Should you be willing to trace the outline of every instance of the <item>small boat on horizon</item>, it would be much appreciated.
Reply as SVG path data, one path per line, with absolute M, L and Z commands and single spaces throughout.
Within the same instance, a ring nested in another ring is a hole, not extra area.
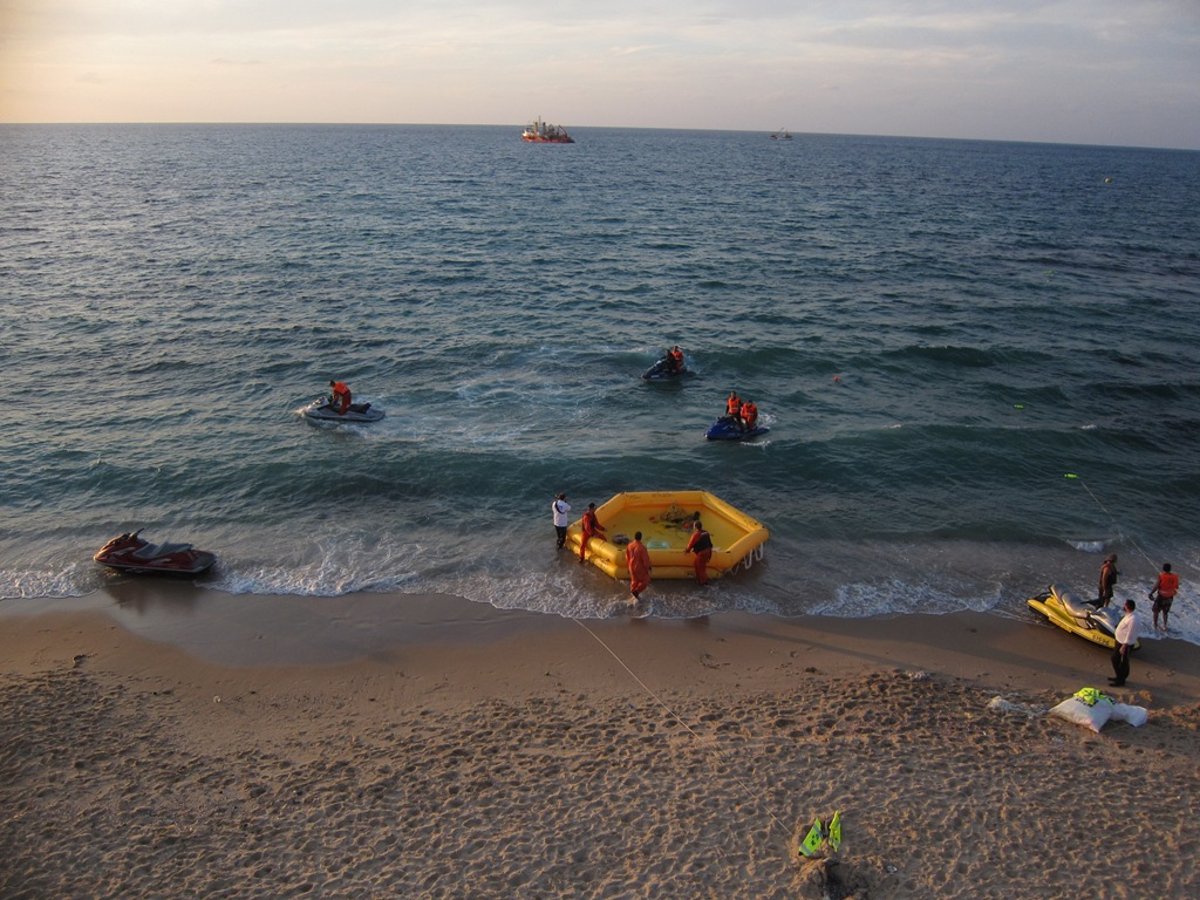
M 521 136 L 523 141 L 535 143 L 558 143 L 563 144 L 576 142 L 561 125 L 548 124 L 539 117 L 526 127 Z
M 781 128 L 770 135 L 771 140 L 792 140 L 792 134 L 785 128 Z

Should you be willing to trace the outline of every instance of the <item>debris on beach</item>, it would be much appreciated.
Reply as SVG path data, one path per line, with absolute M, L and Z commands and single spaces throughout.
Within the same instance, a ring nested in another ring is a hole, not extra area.
M 1019 714 L 1029 718 L 1039 717 L 1045 713 L 1045 708 L 1008 700 L 997 694 L 987 702 L 987 708 L 991 710 L 1004 713 Z

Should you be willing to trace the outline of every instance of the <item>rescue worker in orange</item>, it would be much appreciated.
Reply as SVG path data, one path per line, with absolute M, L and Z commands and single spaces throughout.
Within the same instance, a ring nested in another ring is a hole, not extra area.
M 685 552 L 695 554 L 694 567 L 698 584 L 705 585 L 709 581 L 706 570 L 707 564 L 711 558 L 713 551 L 713 545 L 710 535 L 703 527 L 702 522 L 698 519 L 693 522 L 693 532 L 686 547 Z
M 627 567 L 630 577 L 630 590 L 632 597 L 632 605 L 636 605 L 640 599 L 640 594 L 648 588 L 651 578 L 651 563 L 647 548 L 642 542 L 642 532 L 636 531 L 633 539 L 626 547 L 626 559 Z
M 605 535 L 605 528 L 599 522 L 595 510 L 595 502 L 589 504 L 581 519 L 580 564 L 585 563 L 585 553 L 588 542 L 595 535 Z
M 726 416 L 736 419 L 740 417 L 741 407 L 741 400 L 735 392 L 731 391 L 726 401 Z
M 684 354 L 677 344 L 668 351 L 667 356 L 670 366 L 672 372 L 679 372 L 683 371 L 684 365 Z
M 758 411 L 756 406 L 751 400 L 745 400 L 740 407 L 740 415 L 742 426 L 745 431 L 751 431 L 756 427 Z
M 343 415 L 349 410 L 351 403 L 351 391 L 345 383 L 340 381 L 330 380 L 329 384 L 331 389 L 331 393 L 330 404 L 339 415 Z
M 1159 615 L 1162 614 L 1162 631 L 1168 631 L 1168 618 L 1172 603 L 1178 589 L 1179 581 L 1178 575 L 1174 574 L 1170 563 L 1164 563 L 1154 588 L 1150 591 L 1149 596 L 1153 603 L 1153 611 L 1154 629 L 1159 630 Z

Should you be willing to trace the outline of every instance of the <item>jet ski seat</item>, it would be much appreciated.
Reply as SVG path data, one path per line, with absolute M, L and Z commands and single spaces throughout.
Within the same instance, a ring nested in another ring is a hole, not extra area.
M 153 544 L 149 543 L 135 551 L 130 555 L 142 559 L 153 559 L 158 557 L 180 552 L 185 552 L 192 549 L 193 545 L 188 543 L 171 543 Z
M 1058 585 L 1051 585 L 1050 588 L 1052 592 L 1059 600 L 1063 607 L 1075 617 L 1081 619 L 1087 619 L 1096 609 L 1083 600 L 1076 594 L 1065 588 Z

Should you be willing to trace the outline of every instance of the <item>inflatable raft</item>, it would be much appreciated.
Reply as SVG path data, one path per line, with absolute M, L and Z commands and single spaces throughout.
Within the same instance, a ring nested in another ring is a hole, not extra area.
M 641 531 L 650 556 L 654 579 L 694 579 L 693 555 L 684 551 L 691 534 L 692 523 L 697 514 L 712 538 L 714 551 L 708 566 L 710 578 L 716 578 L 741 568 L 748 569 L 761 558 L 769 532 L 761 523 L 710 493 L 698 491 L 628 492 L 620 493 L 596 508 L 597 518 L 607 533 L 591 538 L 584 558 L 613 578 L 629 578 L 625 560 L 625 546 L 637 531 Z M 582 526 L 580 520 L 568 526 L 567 545 L 575 555 L 579 554 Z

